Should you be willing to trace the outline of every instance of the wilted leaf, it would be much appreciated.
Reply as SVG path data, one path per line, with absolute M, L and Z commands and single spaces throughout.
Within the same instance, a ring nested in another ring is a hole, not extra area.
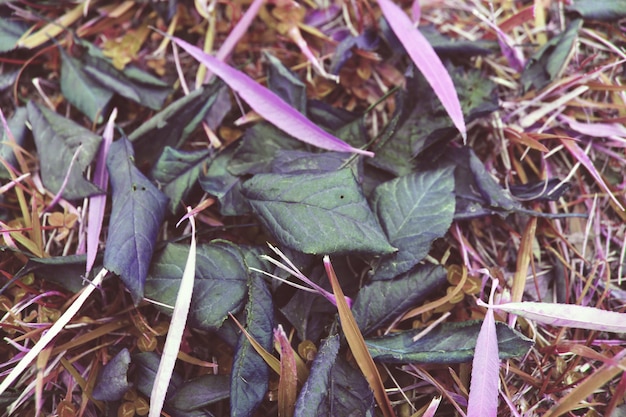
M 208 374 L 185 382 L 179 386 L 174 395 L 168 399 L 168 405 L 182 411 L 192 411 L 229 397 L 228 375 L 216 375 Z
M 267 229 L 274 235 L 281 245 L 309 254 L 327 254 L 353 252 L 372 253 L 390 253 L 395 250 L 388 242 L 367 203 L 350 169 L 343 170 L 328 173 L 283 175 L 279 174 L 259 174 L 244 183 L 243 192 Z
M 331 378 L 333 369 L 339 349 L 340 343 L 339 335 L 333 335 L 324 340 L 311 366 L 309 377 L 303 386 L 299 394 L 296 404 L 294 417 L 316 417 L 329 415 L 329 399 L 332 395 L 333 390 L 331 388 L 334 381 Z
M 66 99 L 94 122 L 100 123 L 103 119 L 104 114 L 113 95 L 112 91 L 104 87 L 84 71 L 84 64 L 78 60 L 68 55 L 62 47 L 58 47 L 61 54 L 61 72 L 60 83 L 61 91 Z
M 173 214 L 182 209 L 181 202 L 186 199 L 189 193 L 197 181 L 202 169 L 203 165 L 208 159 L 210 150 L 188 151 L 178 150 L 167 146 L 152 170 L 152 178 L 159 183 L 164 194 L 170 199 L 169 204 L 169 209 Z
M 177 149 L 199 125 L 212 107 L 218 100 L 222 91 L 225 91 L 223 83 L 217 82 L 208 86 L 204 86 L 173 102 L 140 126 L 129 135 L 137 154 L 137 162 L 139 166 L 151 165 L 156 161 L 166 145 Z
M 417 172 L 382 184 L 375 189 L 372 199 L 372 206 L 391 244 L 400 250 L 396 253 L 382 258 L 381 263 L 375 270 L 373 279 L 390 279 L 408 271 L 416 265 L 428 254 L 432 242 L 446 233 L 453 219 L 455 205 L 453 169 L 448 167 L 431 171 Z
M 128 349 L 124 348 L 106 364 L 99 374 L 93 390 L 93 398 L 97 400 L 108 401 L 117 401 L 121 400 L 125 392 L 133 386 L 127 380 L 127 374 L 131 359 Z
M 481 325 L 481 321 L 466 321 L 468 322 L 446 323 L 442 324 L 414 342 L 413 338 L 420 333 L 422 329 L 416 329 L 392 334 L 376 338 L 366 339 L 368 349 L 375 360 L 386 363 L 405 363 L 410 362 L 447 364 L 467 362 L 473 358 L 477 338 Z M 496 325 L 500 359 L 506 359 L 523 355 L 528 351 L 533 342 L 499 321 Z
M 190 310 L 190 324 L 206 330 L 218 330 L 230 312 L 234 314 L 241 310 L 245 299 L 248 274 L 241 252 L 235 245 L 224 241 L 215 241 L 209 244 L 197 246 L 196 274 Z M 168 244 L 153 260 L 145 286 L 145 297 L 152 299 L 173 307 L 175 301 L 188 252 L 188 246 L 177 244 Z M 167 313 L 171 315 L 171 310 L 167 309 Z
M 78 153 L 69 174 L 68 180 L 62 194 L 64 198 L 71 200 L 78 199 L 102 192 L 99 188 L 84 178 L 85 171 L 97 152 L 102 138 L 74 122 L 55 113 L 33 102 L 27 104 L 28 118 L 32 126 L 33 134 L 39 155 L 41 176 L 44 185 L 53 193 L 58 193 L 64 181 L 75 154 Z
M 167 206 L 167 199 L 134 165 L 134 155 L 131 144 L 125 137 L 111 145 L 107 161 L 107 167 L 110 176 L 112 189 L 112 209 L 105 249 L 104 264 L 105 268 L 119 276 L 129 290 L 136 305 L 143 297 L 144 285 L 158 234 Z
M 15 140 L 15 144 L 19 146 L 23 146 L 26 138 L 27 129 L 26 128 L 26 121 L 28 113 L 26 107 L 18 107 L 15 111 L 12 117 L 7 122 L 9 129 Z M 17 160 L 15 156 L 13 144 L 8 137 L 8 132 L 5 131 L 4 127 L 0 122 L 0 158 L 12 166 L 16 168 Z M 0 164 L 0 179 L 8 179 L 11 177 L 3 164 Z
M 392 280 L 385 280 L 375 281 L 359 290 L 352 309 L 356 321 L 364 335 L 386 324 L 391 320 L 397 317 L 410 308 L 423 302 L 434 291 L 440 288 L 446 281 L 446 272 L 441 266 L 422 265 Z
M 242 334 L 235 350 L 230 381 L 230 417 L 250 417 L 261 402 L 266 394 L 269 382 L 270 369 L 263 359 L 254 349 L 246 337 Z M 268 351 L 272 349 L 273 306 L 271 294 L 264 280 L 256 273 L 251 273 L 248 282 L 248 301 L 246 305 L 246 328 L 249 334 L 264 348 Z M 262 267 L 259 260 L 252 258 L 257 251 L 248 251 L 245 255 L 246 263 L 251 266 Z

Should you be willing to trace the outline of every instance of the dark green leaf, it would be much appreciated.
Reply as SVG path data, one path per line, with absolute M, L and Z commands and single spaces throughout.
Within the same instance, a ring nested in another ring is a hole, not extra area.
M 396 249 L 389 244 L 368 205 L 350 169 L 346 168 L 339 171 L 327 173 L 286 175 L 276 174 L 258 174 L 243 184 L 243 193 L 264 225 L 282 245 L 309 254 L 333 254 L 351 252 L 356 252 L 380 254 L 392 252 Z
M 495 41 L 475 40 L 476 41 L 463 40 L 463 38 L 453 39 L 444 35 L 433 25 L 424 26 L 420 25 L 419 30 L 441 58 L 448 58 L 452 59 L 467 58 L 480 55 L 488 55 L 494 53 L 500 52 L 499 44 Z
M 114 67 L 110 60 L 104 56 L 102 52 L 95 46 L 85 41 L 80 41 L 81 45 L 86 46 L 88 51 L 82 58 L 83 62 L 85 63 L 84 70 L 93 79 L 108 89 L 122 96 L 155 110 L 160 110 L 171 91 L 168 85 L 159 79 L 131 65 L 126 67 L 121 71 Z
M 158 158 L 166 146 L 178 148 L 200 124 L 209 111 L 219 100 L 221 93 L 226 91 L 223 83 L 217 82 L 208 86 L 204 86 L 177 100 L 155 115 L 129 135 L 137 154 L 137 165 L 142 166 L 146 165 L 151 166 Z
M 182 411 L 192 411 L 221 400 L 228 398 L 229 394 L 229 388 L 228 384 L 229 378 L 227 375 L 216 375 L 208 374 L 189 381 L 184 382 L 176 391 L 174 395 L 168 400 L 168 405 Z
M 374 417 L 374 397 L 370 387 L 367 381 L 359 369 L 351 364 L 339 355 L 332 369 L 331 382 L 331 387 L 328 398 L 328 408 L 323 411 L 318 408 L 318 412 L 317 417 L 339 416 L 353 416 Z
M 377 338 L 366 339 L 366 343 L 373 358 L 379 362 L 392 363 L 411 363 L 409 362 L 448 364 L 466 362 L 470 361 L 473 357 L 476 341 L 481 325 L 481 321 L 469 321 L 457 323 L 445 323 L 432 330 L 414 343 L 413 338 L 423 330 L 417 329 L 397 333 Z M 500 359 L 506 359 L 524 355 L 532 345 L 532 341 L 502 323 L 496 322 Z
M 26 107 L 18 107 L 15 111 L 12 117 L 7 122 L 8 126 L 17 146 L 23 147 L 26 137 L 26 121 L 28 113 Z M 17 159 L 16 159 L 13 146 L 3 125 L 0 123 L 0 158 L 12 166 L 17 168 Z M 0 164 L 0 179 L 9 179 L 10 177 L 9 173 L 5 168 L 4 164 Z
M 606 21 L 616 21 L 626 17 L 626 0 L 573 0 L 567 8 L 568 11 L 578 13 L 583 19 Z
M 190 320 L 192 324 L 206 330 L 217 330 L 230 313 L 236 314 L 243 306 L 246 293 L 246 287 L 248 272 L 241 253 L 235 245 L 225 241 L 215 241 L 209 244 L 199 245 L 197 249 L 196 272 L 193 294 L 190 309 Z M 168 244 L 163 250 L 156 255 L 151 267 L 145 286 L 145 297 L 173 306 L 175 302 L 189 250 L 188 245 L 174 244 Z M 171 310 L 167 309 L 166 313 L 171 314 Z
M 453 171 L 450 166 L 431 171 L 417 172 L 382 184 L 375 189 L 372 200 L 372 206 L 391 244 L 400 250 L 395 254 L 382 258 L 381 263 L 375 270 L 374 279 L 390 279 L 408 271 L 416 265 L 428 254 L 432 242 L 446 233 L 453 219 L 455 204 Z
M 229 216 L 246 214 L 251 212 L 251 207 L 241 193 L 242 182 L 240 178 L 230 173 L 227 168 L 234 155 L 235 148 L 231 145 L 210 161 L 206 174 L 200 175 L 199 182 L 204 191 L 216 197 L 220 204 L 220 212 L 222 215 Z
M 168 199 L 135 167 L 132 145 L 125 137 L 111 145 L 107 159 L 107 167 L 110 177 L 112 189 L 112 209 L 107 240 L 105 248 L 104 265 L 106 269 L 119 275 L 130 292 L 136 305 L 144 296 L 144 285 L 152 257 L 157 236 L 167 208 Z
M 533 88 L 540 90 L 556 79 L 565 67 L 571 56 L 572 50 L 576 43 L 578 32 L 583 23 L 582 19 L 577 19 L 570 22 L 564 32 L 557 36 L 552 38 L 537 51 L 528 61 L 521 75 L 520 80 L 522 84 L 524 93 Z
M 352 158 L 352 154 L 333 152 L 314 153 L 297 150 L 279 150 L 274 157 L 272 167 L 272 173 L 281 174 L 297 174 L 307 172 L 335 171 L 341 168 Z
M 181 209 L 181 202 L 187 198 L 188 194 L 196 183 L 201 172 L 204 163 L 208 160 L 209 150 L 189 151 L 182 151 L 167 146 L 152 170 L 152 178 L 159 183 L 164 194 L 170 199 L 169 204 L 169 209 L 173 214 Z
M 20 73 L 19 69 L 10 70 L 6 68 L 0 75 L 0 92 L 2 92 L 13 86 L 18 77 Z
M 75 293 L 79 292 L 83 288 L 86 283 L 84 279 L 86 268 L 86 255 L 70 255 L 66 256 L 61 256 L 46 258 L 33 258 L 29 259 L 25 266 L 16 274 L 16 277 L 24 276 L 29 273 L 34 273 L 41 278 L 59 285 Z M 96 261 L 96 265 L 103 260 L 101 255 Z
M 128 349 L 124 348 L 106 364 L 98 376 L 93 391 L 93 398 L 97 400 L 106 401 L 118 401 L 122 399 L 125 392 L 133 386 L 127 380 L 127 374 L 131 359 Z
M 296 140 L 286 134 L 280 130 L 267 123 L 259 123 L 251 128 L 247 129 L 238 146 L 232 159 L 228 165 L 228 170 L 232 175 L 254 174 L 270 172 L 275 153 L 280 150 L 290 150 L 303 149 L 302 142 Z
M 269 385 L 270 369 L 263 359 L 254 349 L 245 335 L 241 334 L 234 356 L 230 382 L 230 417 L 248 417 L 252 415 L 264 398 Z M 248 282 L 248 301 L 246 305 L 246 321 L 245 328 L 252 337 L 267 350 L 271 352 L 273 337 L 273 306 L 271 294 L 263 278 L 257 273 L 251 273 Z M 263 266 L 257 257 L 260 251 L 247 251 L 245 257 L 247 265 L 262 269 Z
M 374 281 L 360 290 L 352 308 L 353 315 L 362 333 L 366 334 L 388 323 L 402 314 L 411 307 L 421 304 L 434 291 L 440 288 L 446 281 L 446 272 L 442 267 L 430 265 L 421 265 L 395 279 L 389 280 Z
M 132 358 L 132 362 L 136 367 L 136 387 L 138 391 L 148 398 L 151 398 L 152 389 L 154 382 L 161 358 L 160 356 L 153 352 L 145 352 L 134 354 Z M 178 373 L 174 372 L 171 377 L 170 384 L 167 391 L 167 395 L 166 402 L 175 392 L 183 383 L 183 379 Z
M 94 122 L 101 123 L 108 104 L 113 96 L 113 91 L 103 87 L 85 72 L 83 63 L 67 54 L 63 48 L 59 47 L 61 54 L 61 77 L 60 81 L 61 91 L 66 99 Z
M 349 111 L 342 108 L 334 107 L 324 101 L 314 100 L 309 100 L 307 105 L 309 119 L 326 130 L 333 131 L 338 131 L 360 118 L 360 115 Z M 342 139 L 344 138 L 337 136 Z
M 2 17 L 4 18 L 0 18 L 0 53 L 8 52 L 15 49 L 17 42 L 26 31 L 28 28 L 28 26 L 22 22 L 12 20 L 7 17 Z
M 332 390 L 333 381 L 331 380 L 332 370 L 336 360 L 340 344 L 340 339 L 339 335 L 330 336 L 323 342 L 311 367 L 309 377 L 303 386 L 299 394 L 296 404 L 294 417 L 315 417 L 323 415 L 324 411 L 329 411 L 328 402 L 328 398 Z
M 281 61 L 266 51 L 265 56 L 269 63 L 267 74 L 267 80 L 268 88 L 301 113 L 306 114 L 307 95 L 306 94 L 306 86 L 296 75 L 283 65 Z
M 101 193 L 100 189 L 85 179 L 84 173 L 96 154 L 102 138 L 74 122 L 30 101 L 27 106 L 28 112 L 28 118 L 32 126 L 33 134 L 39 155 L 41 176 L 44 185 L 53 193 L 57 194 L 63 183 L 75 153 L 79 154 L 74 162 L 62 195 L 65 199 L 74 200 Z

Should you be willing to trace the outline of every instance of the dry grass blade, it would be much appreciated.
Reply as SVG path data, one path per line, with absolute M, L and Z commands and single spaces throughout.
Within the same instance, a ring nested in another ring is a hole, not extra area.
M 537 221 L 536 217 L 529 218 L 529 220 L 524 231 L 521 241 L 517 259 L 516 271 L 513 280 L 511 300 L 515 302 L 521 301 L 526 283 L 526 278 L 529 266 L 533 256 L 533 243 L 535 236 Z
M 281 369 L 281 365 L 279 360 L 261 346 L 245 329 L 232 314 L 230 316 L 237 326 L 242 332 L 255 350 L 263 359 L 267 364 L 276 374 L 280 375 Z
M 294 413 L 297 394 L 297 371 L 295 355 L 287 337 L 281 325 L 274 331 L 274 337 L 279 349 L 281 358 L 280 363 L 280 377 L 278 385 L 278 417 L 291 417 Z
M 335 273 L 331 263 L 329 257 L 325 255 L 324 260 L 324 265 L 335 295 L 342 328 L 349 346 L 359 367 L 363 373 L 373 391 L 376 400 L 382 412 L 385 417 L 394 417 L 395 415 L 378 370 L 368 350 L 363 337 L 348 305 L 345 301 L 345 297 L 339 284 Z

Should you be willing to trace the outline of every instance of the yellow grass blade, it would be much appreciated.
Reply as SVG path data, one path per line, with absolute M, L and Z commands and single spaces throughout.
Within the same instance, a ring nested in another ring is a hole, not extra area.
M 17 42 L 17 46 L 31 49 L 39 46 L 49 41 L 50 39 L 55 37 L 71 25 L 82 16 L 84 5 L 81 3 L 53 22 L 49 23 L 42 28 L 40 30 L 21 39 Z
M 353 355 L 358 365 L 368 382 L 374 394 L 376 400 L 382 412 L 385 417 L 394 417 L 395 415 L 378 370 L 368 350 L 363 337 L 352 314 L 338 281 L 330 260 L 328 256 L 324 256 L 324 265 L 335 295 L 342 328 Z
M 532 246 L 535 236 L 537 221 L 537 217 L 532 217 L 529 220 L 524 231 L 520 244 L 517 260 L 516 270 L 513 281 L 511 300 L 513 302 L 521 302 L 526 282 L 526 278 L 529 266 L 533 255 L 532 252 Z
M 230 316 L 251 344 L 257 353 L 261 356 L 271 369 L 275 371 L 280 376 L 280 364 L 279 360 L 262 347 L 245 329 L 231 313 Z

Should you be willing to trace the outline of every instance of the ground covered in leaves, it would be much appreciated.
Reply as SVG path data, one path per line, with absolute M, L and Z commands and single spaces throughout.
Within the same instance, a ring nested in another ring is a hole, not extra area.
M 187 416 L 559 416 L 626 416 L 624 317 L 618 314 L 624 309 L 626 94 L 623 86 L 626 3 L 619 1 L 428 1 L 419 3 L 363 0 L 331 3 L 311 1 L 99 1 L 81 3 L 8 1 L 0 3 L 0 107 L 2 111 L 0 154 L 0 333 L 0 407 L 5 415 L 116 416 L 152 415 Z M 471 370 L 494 362 L 491 382 Z M 173 371 L 165 371 L 167 357 L 177 359 Z

